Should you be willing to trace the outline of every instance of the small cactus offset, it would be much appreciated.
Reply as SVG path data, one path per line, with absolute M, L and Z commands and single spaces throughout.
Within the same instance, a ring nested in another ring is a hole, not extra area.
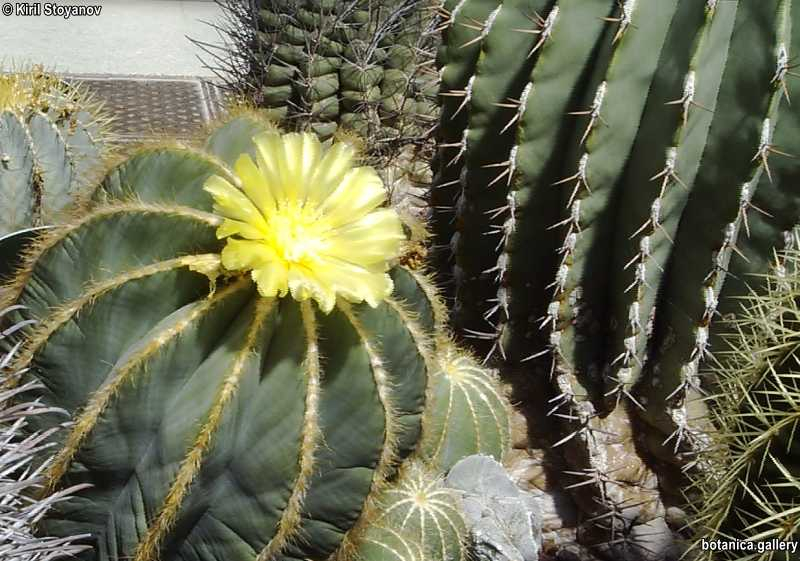
M 371 525 L 363 535 L 358 549 L 353 558 L 357 561 L 427 561 L 422 548 L 410 535 L 391 527 L 383 526 L 376 523 Z
M 780 255 L 773 264 L 773 271 L 764 278 L 765 290 L 745 301 L 743 312 L 726 324 L 728 331 L 724 338 L 727 350 L 716 353 L 720 363 L 714 368 L 718 387 L 710 399 L 718 431 L 713 433 L 714 453 L 708 459 L 711 469 L 696 478 L 694 490 L 698 497 L 694 521 L 696 536 L 693 545 L 699 559 L 750 559 L 763 561 L 797 558 L 796 538 L 800 528 L 800 468 L 796 426 L 800 420 L 800 385 L 798 381 L 800 333 L 800 253 L 794 249 Z M 732 543 L 736 540 L 746 541 L 734 550 L 708 549 L 710 540 Z M 787 542 L 782 551 L 776 542 Z
M 683 469 L 701 464 L 711 426 L 702 400 L 699 374 L 715 342 L 714 318 L 729 308 L 729 297 L 745 292 L 746 273 L 726 288 L 727 270 L 763 274 L 774 249 L 784 248 L 783 234 L 797 225 L 798 193 L 790 155 L 800 153 L 792 96 L 793 57 L 800 52 L 800 5 L 794 1 L 578 0 L 448 0 L 444 5 L 443 44 L 438 54 L 443 105 L 431 202 L 437 269 L 444 274 L 457 335 L 471 340 L 486 359 L 545 381 L 549 395 L 534 396 L 561 429 L 550 444 L 571 468 L 562 476 L 590 521 L 584 539 L 613 556 L 637 558 L 643 545 L 627 539 L 633 525 L 664 517 L 665 506 L 682 502 Z
M 397 265 L 405 239 L 403 226 L 375 170 L 360 165 L 355 145 L 339 141 L 325 147 L 313 133 L 283 133 L 256 114 L 240 114 L 212 131 L 203 149 L 157 146 L 141 149 L 107 173 L 83 214 L 42 234 L 3 293 L 0 309 L 9 308 L 6 320 L 17 325 L 3 342 L 15 355 L 3 368 L 6 389 L 25 387 L 46 411 L 27 419 L 26 434 L 45 434 L 34 465 L 43 465 L 41 497 L 51 497 L 75 485 L 87 486 L 59 503 L 39 523 L 38 532 L 59 537 L 88 533 L 81 559 L 103 561 L 125 558 L 141 561 L 184 559 L 228 561 L 335 559 L 462 560 L 462 530 L 457 503 L 439 508 L 449 495 L 436 486 L 441 470 L 428 464 L 419 442 L 431 404 L 427 397 L 443 310 L 435 290 L 422 275 Z M 472 425 L 490 422 L 507 435 L 507 404 L 495 393 L 488 374 L 474 367 L 475 396 L 494 411 L 462 422 Z M 410 493 L 416 486 L 430 495 L 433 520 L 450 524 L 436 541 L 426 525 L 392 497 Z M 477 452 L 502 454 L 507 441 L 477 442 Z M 73 422 L 56 434 L 65 411 Z M 403 509 L 404 524 L 389 518 Z M 414 454 L 418 468 L 402 463 Z
M 377 556 L 361 554 L 364 561 L 377 561 L 386 559 L 386 552 L 390 547 L 379 543 L 378 535 L 391 528 L 406 541 L 417 545 L 423 553 L 422 559 L 434 559 L 438 561 L 466 561 L 468 557 L 466 542 L 466 530 L 459 498 L 455 492 L 444 487 L 441 474 L 419 461 L 411 461 L 404 465 L 397 479 L 376 499 L 377 515 L 367 531 L 367 539 L 362 541 L 361 550 L 377 551 Z
M 466 352 L 457 348 L 452 342 L 442 342 L 437 349 L 436 367 L 433 371 L 429 385 L 429 400 L 423 422 L 423 435 L 420 445 L 420 453 L 429 465 L 445 473 L 459 460 L 472 454 L 482 454 L 494 457 L 498 461 L 503 461 L 505 452 L 510 448 L 510 426 L 508 402 L 496 380 L 493 372 L 479 365 L 477 361 Z
M 46 73 L 39 66 L 30 69 L 0 76 L 0 195 L 3 201 L 3 211 L 0 215 L 0 238 L 26 228 L 50 224 L 64 218 L 66 213 L 86 196 L 86 190 L 95 182 L 106 151 L 110 147 L 111 137 L 108 127 L 109 120 L 98 103 L 80 87 L 68 84 L 56 76 Z

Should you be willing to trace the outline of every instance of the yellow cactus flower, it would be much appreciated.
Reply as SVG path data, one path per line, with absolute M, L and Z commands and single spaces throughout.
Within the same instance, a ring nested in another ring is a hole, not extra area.
M 400 219 L 395 210 L 383 207 L 387 197 L 381 180 L 373 168 L 354 167 L 355 149 L 348 143 L 337 143 L 325 150 L 314 134 L 265 132 L 255 137 L 256 161 L 244 153 L 234 164 L 235 184 L 218 175 L 210 177 L 203 188 L 214 197 L 216 212 L 225 218 L 216 235 L 228 241 L 221 254 L 222 266 L 231 271 L 249 270 L 260 294 L 265 297 L 292 295 L 297 300 L 315 299 L 326 314 L 332 310 L 338 296 L 355 303 L 365 301 L 374 308 L 392 292 L 393 284 L 387 272 L 391 261 L 399 255 L 405 237 Z

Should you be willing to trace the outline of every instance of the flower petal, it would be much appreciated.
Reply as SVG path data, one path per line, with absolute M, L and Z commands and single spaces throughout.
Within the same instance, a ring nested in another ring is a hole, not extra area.
M 316 300 L 324 313 L 330 313 L 335 304 L 336 298 L 336 291 L 334 286 L 319 278 L 320 269 L 315 265 L 312 271 L 302 267 L 290 267 L 288 275 L 288 284 L 293 297 L 300 302 L 310 298 Z
M 242 189 L 247 196 L 264 216 L 268 216 L 275 211 L 276 205 L 275 200 L 271 193 L 271 187 L 264 176 L 248 154 L 242 154 L 237 160 L 234 166 L 234 172 L 240 178 L 242 185 Z
M 310 180 L 309 191 L 307 195 L 309 201 L 317 205 L 322 204 L 329 195 L 334 192 L 352 166 L 356 151 L 351 144 L 341 142 L 333 145 L 326 151 Z
M 320 211 L 325 215 L 326 223 L 333 228 L 358 220 L 385 202 L 387 198 L 387 193 L 380 178 L 372 167 L 360 167 L 352 170 L 345 176 L 337 188 L 325 201 L 320 207 Z
M 253 141 L 256 147 L 256 158 L 259 170 L 264 177 L 271 190 L 273 197 L 277 200 L 285 199 L 281 169 L 285 167 L 283 161 L 284 157 L 283 142 L 281 134 L 273 131 L 269 131 L 260 134 L 254 137 Z
M 398 256 L 406 238 L 401 221 L 394 210 L 382 207 L 388 196 L 379 175 L 370 167 L 351 168 L 357 153 L 351 144 L 338 142 L 324 152 L 318 137 L 307 133 L 280 134 L 269 132 L 255 136 L 256 162 L 248 155 L 240 155 L 233 168 L 240 182 L 235 186 L 223 178 L 215 177 L 207 181 L 205 188 L 215 199 L 215 210 L 226 218 L 216 232 L 219 238 L 228 238 L 221 255 L 222 266 L 230 271 L 249 270 L 261 296 L 270 297 L 290 295 L 298 300 L 315 299 L 326 314 L 334 308 L 339 296 L 353 302 L 365 302 L 374 307 L 391 294 L 393 283 L 387 273 L 391 261 Z
M 245 222 L 228 219 L 227 218 L 217 230 L 216 234 L 218 239 L 223 239 L 234 235 L 238 235 L 244 238 L 252 240 L 265 239 L 265 231 Z
M 229 239 L 221 254 L 223 266 L 229 270 L 254 269 L 262 267 L 272 261 L 277 261 L 277 256 L 272 248 L 263 242 L 246 240 Z
M 331 232 L 325 243 L 324 254 L 353 263 L 364 265 L 369 265 L 394 259 L 401 253 L 402 244 L 406 238 L 401 221 L 394 210 L 388 209 L 380 209 L 366 215 L 357 221 L 343 226 Z
M 298 199 L 305 199 L 310 189 L 310 180 L 319 164 L 321 158 L 322 146 L 316 135 L 309 133 L 292 133 L 284 136 L 284 145 L 287 166 L 286 171 L 290 182 L 296 189 L 295 193 Z
M 376 307 L 392 293 L 394 286 L 390 277 L 382 270 L 371 267 L 363 267 L 331 258 L 323 260 L 314 270 L 315 274 L 322 284 L 333 287 L 337 294 L 354 303 L 365 301 L 372 307 Z
M 204 190 L 211 194 L 214 199 L 215 205 L 215 211 L 221 214 L 225 217 L 249 223 L 257 227 L 267 227 L 263 217 L 259 211 L 245 194 L 220 176 L 212 176 L 204 183 Z
M 257 286 L 258 291 L 261 296 L 268 297 L 284 297 L 288 292 L 288 272 L 283 262 L 279 261 L 272 261 L 266 265 L 252 271 L 251 275 Z

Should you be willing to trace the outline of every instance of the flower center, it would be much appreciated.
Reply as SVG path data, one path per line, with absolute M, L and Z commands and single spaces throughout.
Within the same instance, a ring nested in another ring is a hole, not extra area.
M 322 248 L 321 234 L 318 214 L 313 206 L 292 201 L 287 203 L 278 210 L 276 214 L 268 219 L 268 224 L 271 230 L 271 244 L 278 254 L 286 263 L 301 264 L 315 259 Z
M 462 370 L 462 366 L 461 362 L 457 356 L 446 356 L 442 362 L 442 370 L 447 377 L 457 382 L 463 379 L 464 377 Z
M 415 493 L 413 500 L 416 506 L 424 508 L 428 506 L 429 498 L 427 494 L 424 490 L 420 490 Z

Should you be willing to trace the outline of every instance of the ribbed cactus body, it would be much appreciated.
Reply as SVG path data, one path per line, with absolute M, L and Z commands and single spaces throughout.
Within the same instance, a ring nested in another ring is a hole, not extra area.
M 28 227 L 49 224 L 64 218 L 64 213 L 85 195 L 103 158 L 109 139 L 104 117 L 99 107 L 80 89 L 67 84 L 55 77 L 35 69 L 0 77 L 0 181 L 0 190 L 3 200 L 3 211 L 0 215 L 0 237 Z
M 790 56 L 797 51 L 800 5 L 784 0 L 765 2 L 662 0 L 511 2 L 468 0 L 445 3 L 448 18 L 439 58 L 443 109 L 433 202 L 438 268 L 446 273 L 457 331 L 485 354 L 515 369 L 552 377 L 548 396 L 535 396 L 562 429 L 552 442 L 572 466 L 567 477 L 581 505 L 616 534 L 625 533 L 633 520 L 662 516 L 648 463 L 641 461 L 642 449 L 669 464 L 687 465 L 707 446 L 705 409 L 699 398 L 699 372 L 713 349 L 714 327 L 721 297 L 745 293 L 746 274 L 724 289 L 728 269 L 760 273 L 797 221 L 797 192 L 786 153 L 798 153 L 794 113 L 785 99 L 792 93 Z M 681 494 L 670 474 L 662 479 L 662 492 Z M 619 548 L 626 540 L 610 540 L 610 547 Z
M 408 535 L 392 527 L 375 525 L 371 525 L 363 537 L 355 558 L 359 561 L 422 561 L 426 559 L 422 547 Z
M 46 472 L 46 492 L 81 482 L 93 486 L 57 506 L 41 527 L 52 536 L 91 532 L 95 549 L 86 559 L 201 560 L 325 559 L 350 540 L 364 510 L 399 464 L 416 447 L 421 431 L 434 311 L 430 287 L 420 287 L 419 278 L 399 267 L 392 270 L 395 292 L 376 307 L 341 300 L 326 314 L 313 301 L 263 297 L 249 275 L 221 271 L 219 254 L 225 242 L 215 234 L 222 221 L 203 187 L 211 176 L 229 177 L 238 155 L 254 150 L 249 138 L 270 127 L 250 117 L 241 117 L 212 133 L 205 151 L 163 147 L 141 151 L 109 172 L 97 193 L 95 205 L 80 218 L 53 230 L 40 240 L 4 298 L 23 306 L 12 320 L 37 319 L 37 323 L 14 335 L 24 343 L 11 368 L 44 385 L 33 393 L 46 405 L 67 410 L 75 424 L 53 437 L 54 457 Z M 31 420 L 31 430 L 45 430 L 64 421 L 57 415 L 42 415 Z
M 260 4 L 253 73 L 263 81 L 260 91 L 252 93 L 259 105 L 272 109 L 279 118 L 310 127 L 323 137 L 331 135 L 341 126 L 358 132 L 376 142 L 407 142 L 421 135 L 434 124 L 436 87 L 433 75 L 425 65 L 429 60 L 431 10 L 417 0 L 359 0 L 343 2 L 320 2 L 312 0 L 263 0 Z
M 423 558 L 447 561 L 466 561 L 469 557 L 466 546 L 466 528 L 463 518 L 461 500 L 457 493 L 444 487 L 440 471 L 413 460 L 405 465 L 397 480 L 381 494 L 377 501 L 380 514 L 372 523 L 378 528 L 392 528 L 409 542 L 419 544 L 423 552 Z M 386 557 L 376 557 L 375 561 Z
M 480 454 L 494 457 L 498 461 L 502 461 L 510 446 L 510 425 L 508 404 L 492 371 L 478 364 L 471 356 L 457 349 L 450 343 L 442 343 L 437 349 L 437 359 L 430 383 L 428 410 L 424 420 L 424 432 L 420 447 L 421 456 L 430 465 L 445 473 L 461 459 L 469 455 Z

